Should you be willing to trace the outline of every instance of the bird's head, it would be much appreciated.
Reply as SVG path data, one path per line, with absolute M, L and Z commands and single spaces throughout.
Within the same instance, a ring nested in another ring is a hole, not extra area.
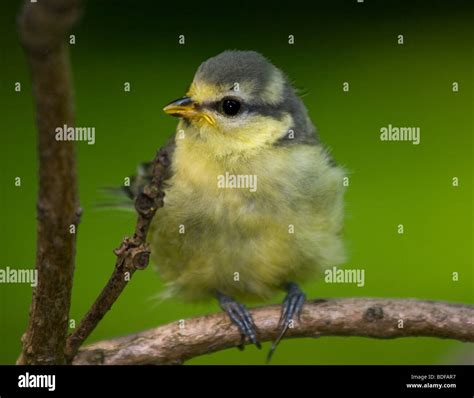
M 260 148 L 287 138 L 298 140 L 314 137 L 315 132 L 304 105 L 283 73 L 259 53 L 252 51 L 225 51 L 201 64 L 196 73 L 189 89 L 185 96 L 168 104 L 164 109 L 165 113 L 182 118 L 179 128 L 185 130 L 189 128 L 198 139 L 222 141 L 227 148 L 242 149 Z

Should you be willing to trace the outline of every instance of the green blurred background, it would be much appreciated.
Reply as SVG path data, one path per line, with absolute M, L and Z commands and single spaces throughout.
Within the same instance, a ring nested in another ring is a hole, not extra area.
M 84 212 L 78 233 L 77 261 L 70 317 L 78 322 L 103 287 L 116 261 L 112 252 L 124 236 L 132 232 L 135 220 L 134 213 L 96 209 L 101 186 L 120 186 L 139 162 L 152 159 L 155 151 L 173 131 L 177 121 L 161 112 L 163 105 L 184 93 L 199 63 L 225 49 L 254 49 L 266 55 L 308 93 L 304 99 L 312 118 L 337 161 L 352 173 L 346 199 L 346 241 L 350 257 L 346 267 L 366 269 L 365 287 L 314 281 L 304 286 L 309 297 L 405 297 L 473 303 L 472 196 L 473 77 L 472 72 L 473 7 L 461 1 L 328 1 L 307 5 L 293 1 L 287 6 L 246 1 L 193 2 L 117 1 L 89 1 L 82 23 L 74 32 L 77 43 L 71 47 L 76 96 L 77 125 L 96 127 L 96 144 L 77 143 L 80 199 Z M 0 267 L 29 268 L 35 263 L 35 206 L 38 181 L 35 126 L 31 87 L 25 59 L 16 37 L 15 18 L 21 1 L 0 5 L 0 44 L 1 180 Z M 362 338 L 326 338 L 285 340 L 275 354 L 273 364 L 430 364 L 472 362 L 472 345 L 430 338 L 409 338 L 387 341 Z M 162 290 L 163 284 L 150 268 L 137 274 L 88 342 L 125 334 L 218 310 L 216 303 L 194 305 L 174 300 L 159 302 L 153 297 Z M 0 363 L 14 363 L 20 350 L 20 337 L 26 327 L 31 294 L 30 286 L 1 284 L 0 289 Z M 266 353 L 249 346 L 244 352 L 232 349 L 194 359 L 191 364 L 263 364 Z M 379 141 L 379 129 L 390 124 L 421 127 L 421 144 Z M 123 92 L 123 82 L 131 82 L 131 93 Z M 22 82 L 22 92 L 14 92 L 14 82 Z M 22 187 L 14 187 L 14 177 L 22 177 Z M 186 35 L 186 45 L 178 45 L 179 34 Z M 343 82 L 350 82 L 350 92 L 342 92 Z M 404 224 L 405 234 L 397 234 L 397 224 Z M 451 186 L 454 176 L 459 177 L 460 187 Z M 397 44 L 397 35 L 404 34 L 404 45 Z M 459 82 L 459 92 L 452 92 L 452 82 Z M 295 45 L 288 45 L 289 34 L 295 35 Z M 459 272 L 459 281 L 452 281 L 452 272 Z

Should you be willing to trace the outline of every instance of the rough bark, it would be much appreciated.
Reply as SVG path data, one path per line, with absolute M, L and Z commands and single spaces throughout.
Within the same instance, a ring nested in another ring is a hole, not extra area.
M 285 338 L 335 336 L 358 336 L 385 339 L 420 336 L 452 339 L 468 342 L 474 342 L 474 307 L 460 304 L 402 299 L 381 299 L 356 298 L 346 299 L 318 300 L 306 303 L 302 312 L 301 321 L 289 329 Z M 184 325 L 176 322 L 131 335 L 95 343 L 81 349 L 72 363 L 82 365 L 89 364 L 121 365 L 140 364 L 179 364 L 191 358 L 229 348 L 238 346 L 241 342 L 240 333 L 223 312 L 184 321 Z M 252 310 L 251 312 L 257 326 L 259 339 L 263 342 L 275 339 L 278 333 L 278 322 L 280 314 L 280 306 L 273 305 Z
M 28 326 L 22 338 L 23 348 L 18 364 L 59 364 L 65 362 L 64 351 L 67 332 L 77 235 L 70 233 L 70 225 L 78 225 L 80 212 L 76 182 L 76 167 L 74 143 L 55 141 L 55 128 L 65 125 L 74 126 L 74 106 L 68 50 L 65 40 L 66 34 L 80 16 L 80 2 L 76 0 L 43 0 L 36 3 L 26 1 L 18 20 L 19 35 L 29 63 L 36 110 L 36 123 L 38 131 L 39 173 L 39 190 L 37 204 L 37 242 L 36 269 L 38 273 L 38 284 L 33 293 Z

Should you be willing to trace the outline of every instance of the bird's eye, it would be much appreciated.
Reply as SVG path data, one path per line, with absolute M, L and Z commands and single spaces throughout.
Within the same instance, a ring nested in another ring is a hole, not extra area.
M 236 116 L 239 111 L 241 107 L 241 103 L 237 100 L 228 98 L 222 100 L 222 109 L 223 113 L 229 116 Z

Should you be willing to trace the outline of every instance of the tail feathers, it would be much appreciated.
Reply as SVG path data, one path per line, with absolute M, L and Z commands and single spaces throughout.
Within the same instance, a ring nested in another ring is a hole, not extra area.
M 111 210 L 134 211 L 134 200 L 139 193 L 143 191 L 144 187 L 151 181 L 152 175 L 152 169 L 153 165 L 152 162 L 144 162 L 137 167 L 137 170 L 135 175 L 128 177 L 125 183 L 122 187 L 106 187 L 99 189 L 102 197 L 94 207 L 96 210 Z
M 123 187 L 107 187 L 99 189 L 99 198 L 96 203 L 94 203 L 93 209 L 102 211 L 105 210 L 116 210 L 130 212 L 134 212 L 134 203 L 131 199 L 128 194 Z
M 122 187 L 107 187 L 100 189 L 103 197 L 95 207 L 97 209 L 106 210 L 117 210 L 134 211 L 134 200 L 143 191 L 144 187 L 150 183 L 152 179 L 154 165 L 152 161 L 148 161 L 138 165 L 135 175 L 128 177 Z M 173 135 L 162 148 L 166 153 L 169 160 L 171 161 L 175 145 L 175 137 Z M 168 168 L 164 178 L 167 179 L 171 176 L 171 168 Z
M 137 167 L 136 174 L 130 177 L 129 178 L 129 184 L 123 186 L 123 190 L 127 196 L 131 199 L 135 199 L 143 190 L 145 186 L 151 182 L 153 170 L 153 162 L 144 162 Z

